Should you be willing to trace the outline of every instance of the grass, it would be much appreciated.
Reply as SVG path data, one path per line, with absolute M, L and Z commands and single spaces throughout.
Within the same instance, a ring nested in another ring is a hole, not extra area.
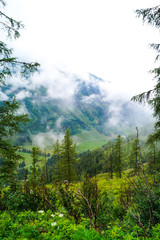
M 105 136 L 105 135 L 100 133 L 94 129 L 91 131 L 83 131 L 80 133 L 72 136 L 72 137 L 77 145 L 77 152 L 80 153 L 84 152 L 88 150 L 92 150 L 91 151 L 97 148 L 103 146 L 101 145 L 107 144 L 110 139 L 111 141 L 111 137 Z M 53 147 L 51 146 L 53 145 L 47 145 L 49 146 L 45 146 L 48 153 L 52 154 Z M 23 147 L 30 150 L 32 149 L 32 145 L 26 143 Z M 30 156 L 24 155 L 29 159 L 30 159 Z M 46 143 L 48 143 L 47 141 L 46 139 Z M 29 162 L 31 161 L 29 160 L 28 160 Z
M 102 134 L 101 134 L 94 129 L 93 131 L 84 131 L 79 134 L 78 134 L 74 137 L 73 137 L 77 143 L 77 152 L 80 153 L 84 152 L 88 150 L 93 150 L 99 147 L 100 147 L 108 142 L 110 138 Z
M 107 144 L 108 141 L 102 140 L 95 140 L 91 141 L 92 140 L 88 141 L 80 142 L 77 146 L 77 152 L 80 153 L 84 152 L 88 150 L 92 150 L 91 151 L 97 148 L 103 146 L 101 145 Z
M 29 167 L 31 165 L 32 159 L 31 153 L 29 153 L 19 152 L 20 155 L 24 157 L 24 161 L 27 168 L 27 165 Z M 42 165 L 42 161 L 40 161 L 44 159 L 44 157 L 43 156 L 39 156 L 39 161 L 40 159 L 39 165 L 41 166 Z

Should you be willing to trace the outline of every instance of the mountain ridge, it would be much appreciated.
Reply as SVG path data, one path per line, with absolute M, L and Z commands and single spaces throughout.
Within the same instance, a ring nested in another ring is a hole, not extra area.
M 93 74 L 89 73 L 88 81 L 87 81 L 76 76 L 73 83 L 76 87 L 72 91 L 72 84 L 68 85 L 69 97 L 65 96 L 66 88 L 64 92 L 64 97 L 54 97 L 49 96 L 48 91 L 51 90 L 43 85 L 40 85 L 34 89 L 25 86 L 13 87 L 12 84 L 2 88 L 2 92 L 12 98 L 15 94 L 21 104 L 21 112 L 26 112 L 32 120 L 23 128 L 24 132 L 21 136 L 21 142 L 28 140 L 31 142 L 33 137 L 41 133 L 49 133 L 49 132 L 58 137 L 65 132 L 66 128 L 69 128 L 72 135 L 81 134 L 83 131 L 88 132 L 97 132 L 97 135 L 109 136 L 119 134 L 119 133 L 124 134 L 131 126 L 135 126 L 135 121 L 134 117 L 136 113 L 135 109 L 131 107 L 132 104 L 128 102 L 122 102 L 119 100 L 107 100 L 107 94 L 102 94 L 101 84 L 106 84 L 102 79 L 97 77 Z M 63 89 L 59 90 L 63 93 Z

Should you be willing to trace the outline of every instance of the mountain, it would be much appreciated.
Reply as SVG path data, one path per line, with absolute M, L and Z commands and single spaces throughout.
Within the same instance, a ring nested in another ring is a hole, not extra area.
M 47 137 L 53 139 L 59 136 L 65 132 L 66 128 L 69 128 L 72 135 L 81 136 L 85 131 L 86 135 L 81 140 L 85 140 L 90 133 L 94 132 L 94 137 L 91 138 L 104 138 L 107 136 L 121 134 L 125 135 L 132 126 L 137 126 L 137 120 L 141 125 L 145 124 L 146 118 L 144 118 L 144 114 L 139 111 L 137 106 L 132 103 L 116 99 L 109 100 L 107 97 L 107 90 L 104 94 L 102 90 L 104 83 L 106 88 L 108 83 L 106 83 L 101 79 L 92 74 L 88 74 L 88 80 L 74 76 L 74 80 L 63 88 L 63 83 L 60 83 L 61 89 L 58 89 L 58 81 L 52 90 L 52 87 L 44 84 L 38 84 L 38 86 L 34 87 L 22 85 L 18 85 L 10 84 L 2 88 L 2 93 L 10 97 L 16 96 L 21 103 L 21 107 L 20 111 L 28 113 L 31 119 L 31 120 L 24 129 L 24 133 L 16 140 L 23 144 L 26 140 L 30 142 L 38 136 L 39 140 L 45 133 Z M 63 76 L 67 73 L 61 72 Z M 58 94 L 61 90 L 61 95 Z M 54 95 L 56 91 L 57 95 Z

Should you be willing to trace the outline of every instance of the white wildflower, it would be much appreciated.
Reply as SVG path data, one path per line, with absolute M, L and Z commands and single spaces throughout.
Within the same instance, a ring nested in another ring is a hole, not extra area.
M 56 224 L 58 223 L 55 222 L 51 223 L 51 226 L 56 226 Z
M 30 194 L 33 194 L 33 190 L 31 188 L 30 190 Z
M 59 217 L 63 217 L 64 215 L 63 214 L 59 214 Z
M 51 214 L 51 217 L 55 217 L 55 215 L 53 214 Z
M 44 212 L 44 210 L 40 210 L 37 212 L 42 213 Z

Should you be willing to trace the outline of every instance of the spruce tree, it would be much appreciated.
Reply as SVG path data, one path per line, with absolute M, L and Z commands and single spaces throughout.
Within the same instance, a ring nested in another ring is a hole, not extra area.
M 4 181 L 10 178 L 10 175 L 14 176 L 13 172 L 17 165 L 20 158 L 21 158 L 17 151 L 19 147 L 16 146 L 10 141 L 14 134 L 20 131 L 21 124 L 27 123 L 28 119 L 27 115 L 21 114 L 23 115 L 18 115 L 17 112 L 20 106 L 14 97 L 12 100 L 0 102 L 0 158 L 3 159 L 3 163 L 0 172 L 1 179 Z M 18 61 L 17 57 L 13 56 L 13 49 L 8 48 L 7 44 L 2 40 L 0 40 L 0 86 L 6 84 L 6 79 L 12 76 L 15 72 L 19 72 L 23 77 L 28 77 L 30 73 L 32 73 L 38 69 L 36 68 L 40 65 L 37 63 L 28 63 L 24 61 Z M 4 7 L 6 6 L 6 2 L 4 0 L 0 0 L 0 23 L 1 29 L 0 27 L 1 36 L 4 36 L 4 40 L 6 32 L 7 38 L 11 39 L 15 39 L 19 38 L 20 34 L 19 30 L 25 26 L 21 22 L 16 20 L 9 16 L 4 12 Z M 12 174 L 7 173 L 10 171 Z
M 47 156 L 46 147 L 42 153 L 43 157 L 42 163 L 43 163 L 41 176 L 41 180 L 42 184 L 46 184 L 49 183 L 48 169 L 47 160 Z
M 154 133 L 150 135 L 150 138 L 157 140 L 160 140 L 160 67 L 156 67 L 156 68 L 150 71 L 153 75 L 154 73 L 154 79 L 156 80 L 156 84 L 153 89 L 150 90 L 146 92 L 144 92 L 138 95 L 133 97 L 132 100 L 141 103 L 146 103 L 146 102 L 150 105 L 153 110 L 153 115 L 156 119 L 156 121 L 154 127 Z M 160 5 L 157 5 L 157 6 L 150 8 L 136 10 L 137 16 L 138 17 L 142 17 L 143 22 L 147 22 L 148 24 L 157 28 L 158 29 L 160 29 Z M 150 44 L 150 46 L 153 50 L 157 51 L 157 55 L 155 61 L 156 62 L 158 62 L 160 58 L 160 44 L 158 43 L 154 43 Z
M 53 146 L 53 155 L 56 161 L 56 164 L 54 168 L 54 180 L 59 181 L 63 180 L 62 177 L 62 170 L 63 172 L 62 167 L 62 146 L 60 144 L 58 138 L 56 142 Z
M 148 146 L 148 150 L 149 150 L 147 154 L 147 155 L 148 171 L 152 174 L 156 171 L 160 171 L 160 158 L 157 147 L 157 142 L 155 141 L 151 141 L 151 139 L 148 139 L 150 140 L 146 142 L 147 146 Z
M 107 161 L 105 165 L 106 171 L 110 173 L 110 178 L 113 179 L 113 147 L 111 142 L 109 142 L 107 148 L 107 150 L 105 152 L 106 159 Z
M 38 177 L 37 172 L 37 163 L 39 162 L 39 158 L 40 148 L 38 147 L 32 147 L 32 155 L 31 153 L 32 159 L 32 165 L 30 178 L 32 187 L 35 188 L 37 184 L 37 175 Z
M 19 104 L 16 100 L 15 97 L 12 102 L 7 101 L 3 102 L 1 106 L 0 107 L 0 158 L 4 160 L 2 160 L 2 164 L 0 168 L 0 179 L 2 184 L 9 184 L 14 185 L 13 182 L 15 182 L 15 176 L 14 171 L 18 165 L 19 161 L 24 158 L 18 153 L 19 146 L 15 146 L 11 141 L 11 140 L 15 133 L 20 132 L 20 128 L 22 124 L 26 124 L 28 120 L 28 116 L 24 114 L 20 115 L 16 115 L 19 108 Z
M 71 182 L 75 180 L 76 178 L 75 166 L 76 162 L 76 154 L 77 156 L 76 149 L 76 145 L 71 137 L 71 135 L 69 129 L 67 129 L 65 134 L 64 137 L 62 145 L 62 159 L 61 172 L 63 180 L 68 180 L 66 181 Z
M 19 147 L 8 144 L 9 145 L 5 145 L 6 149 L 1 150 L 1 154 L 0 155 L 2 158 L 2 164 L 0 168 L 0 181 L 1 185 L 6 185 L 6 184 L 10 186 L 11 188 L 11 190 L 15 191 L 16 189 L 16 184 L 17 180 L 15 170 L 19 163 L 19 161 L 23 159 L 23 157 L 19 154 L 17 152 L 18 148 Z
M 115 142 L 113 150 L 114 152 L 114 172 L 115 172 L 117 176 L 121 178 L 122 176 L 122 168 L 123 170 L 122 163 L 122 137 L 119 135 L 118 135 Z
M 133 172 L 134 174 L 138 174 L 141 168 L 140 157 L 138 145 L 138 140 L 137 138 L 132 142 L 131 147 L 131 151 L 129 156 L 129 160 L 131 168 L 133 168 Z
M 47 184 L 47 175 L 46 160 L 47 162 L 46 156 L 47 158 L 46 154 L 46 150 L 45 148 L 43 152 L 38 151 L 40 152 L 37 154 L 44 157 L 40 159 L 42 160 L 38 159 L 40 160 L 37 162 L 41 162 L 41 168 L 38 168 L 38 170 L 40 174 L 39 173 L 40 177 L 40 185 L 43 186 L 46 184 Z
M 28 63 L 24 61 L 20 61 L 16 58 L 18 57 L 13 56 L 13 49 L 8 48 L 6 43 L 4 41 L 0 40 L 0 66 L 1 70 L 0 75 L 0 83 L 2 84 L 6 83 L 6 78 L 13 76 L 13 72 L 18 71 L 20 68 L 20 72 L 22 76 L 29 76 L 29 74 L 34 72 L 38 69 L 36 68 L 40 65 L 36 62 L 30 63 Z M 16 20 L 9 16 L 4 12 L 4 8 L 6 6 L 6 2 L 4 0 L 0 0 L 0 25 L 1 37 L 2 35 L 4 36 L 3 32 L 7 34 L 7 38 L 14 39 L 16 39 L 20 37 L 20 33 L 19 31 L 24 28 L 24 26 L 21 22 Z

